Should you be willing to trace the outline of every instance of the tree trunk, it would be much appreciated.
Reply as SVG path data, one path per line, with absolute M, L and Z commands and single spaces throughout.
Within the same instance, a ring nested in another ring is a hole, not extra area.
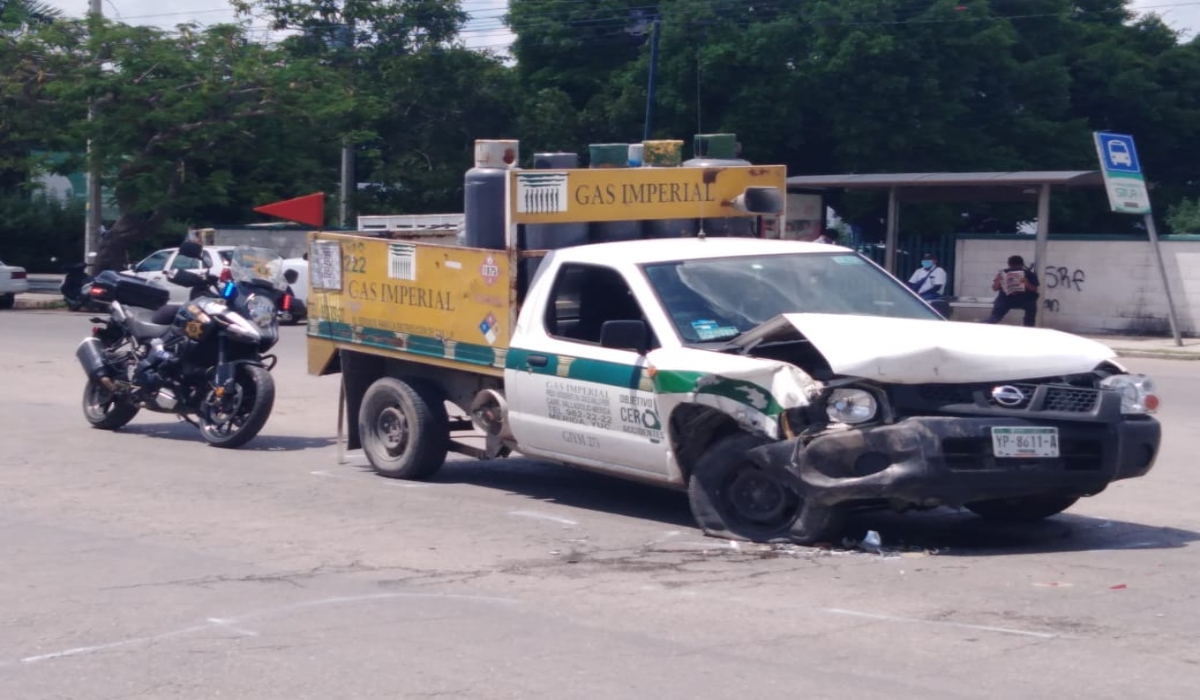
M 123 270 L 130 261 L 128 257 L 128 250 L 131 245 L 152 235 L 158 228 L 157 217 L 148 217 L 138 214 L 122 214 L 107 233 L 101 237 L 98 247 L 94 273 L 104 270 Z

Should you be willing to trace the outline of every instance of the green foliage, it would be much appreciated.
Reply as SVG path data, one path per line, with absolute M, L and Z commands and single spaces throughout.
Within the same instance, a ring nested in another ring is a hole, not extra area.
M 62 272 L 65 265 L 83 260 L 82 234 L 84 227 L 84 204 L 76 200 L 65 204 L 41 195 L 32 198 L 16 193 L 0 194 L 0 259 L 6 263 L 21 266 L 32 272 Z
M 1200 234 L 1200 199 L 1185 199 L 1169 209 L 1166 220 L 1173 234 Z

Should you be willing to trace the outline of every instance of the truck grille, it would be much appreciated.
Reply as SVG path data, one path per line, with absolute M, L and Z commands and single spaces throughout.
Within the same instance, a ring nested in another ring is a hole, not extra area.
M 990 384 L 928 384 L 915 387 L 897 387 L 893 389 L 895 405 L 905 413 L 948 409 L 952 407 L 982 407 L 1001 412 L 1047 412 L 1083 414 L 1093 412 L 1100 403 L 1100 389 L 1053 384 L 1011 383 Z M 994 390 L 1004 388 L 999 394 L 999 401 Z
M 1099 395 L 1098 390 L 1092 389 L 1057 387 L 1050 387 L 1047 392 L 1041 408 L 1045 411 L 1054 411 L 1083 413 L 1093 411 L 1098 401 Z

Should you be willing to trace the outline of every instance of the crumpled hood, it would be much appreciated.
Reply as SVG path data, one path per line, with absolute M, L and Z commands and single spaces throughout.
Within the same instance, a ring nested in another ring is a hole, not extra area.
M 740 336 L 733 343 L 747 349 L 792 327 L 810 341 L 837 374 L 900 384 L 990 382 L 1083 373 L 1094 370 L 1100 363 L 1116 356 L 1110 348 L 1092 340 L 1054 330 L 974 323 L 862 316 L 800 313 L 781 315 Z

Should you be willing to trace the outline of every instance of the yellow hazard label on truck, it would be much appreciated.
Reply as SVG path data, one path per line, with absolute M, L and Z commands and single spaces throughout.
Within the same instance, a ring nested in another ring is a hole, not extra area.
M 475 365 L 502 367 L 511 329 L 510 308 L 511 301 L 510 262 L 505 252 L 333 234 L 317 233 L 309 241 L 310 282 L 308 336 Z
M 772 187 L 785 191 L 786 168 L 781 166 L 716 167 L 640 168 L 583 170 L 532 170 L 511 172 L 509 185 L 510 205 L 514 223 L 559 223 L 662 219 L 710 218 L 748 215 L 732 207 L 733 199 L 744 192 L 747 187 Z

